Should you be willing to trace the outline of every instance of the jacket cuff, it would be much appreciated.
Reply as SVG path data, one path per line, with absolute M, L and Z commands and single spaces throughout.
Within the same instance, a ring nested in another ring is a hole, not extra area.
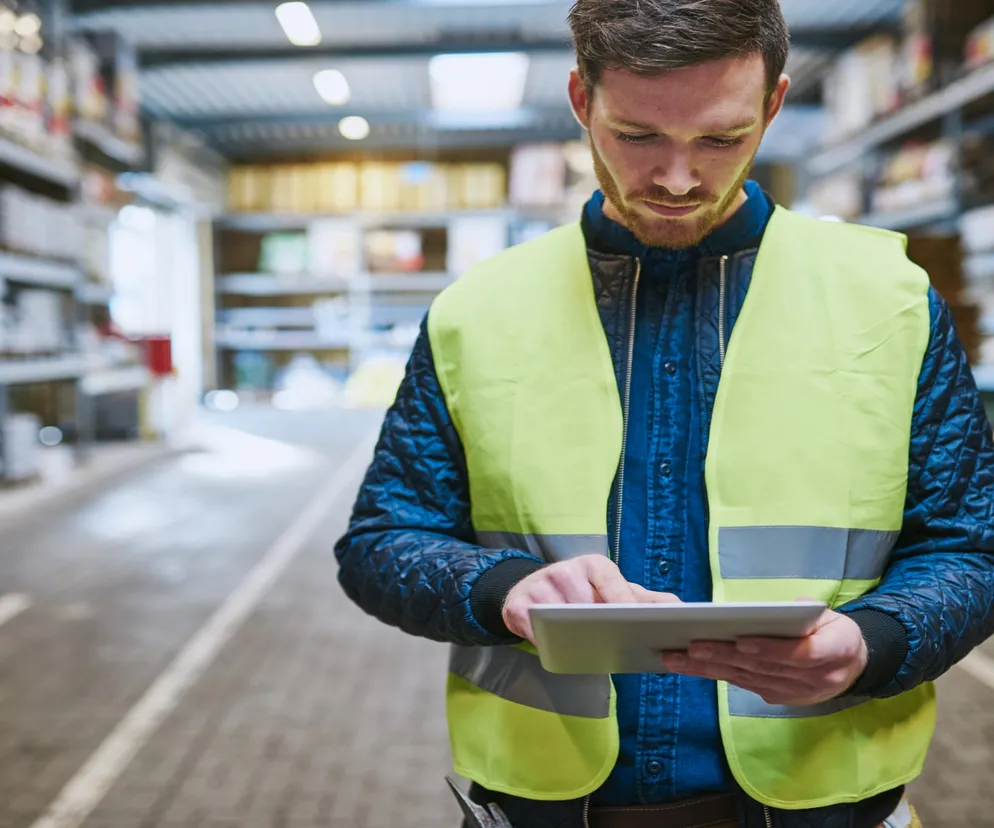
M 886 613 L 869 609 L 860 609 L 847 614 L 860 628 L 867 646 L 869 656 L 867 665 L 862 675 L 852 687 L 847 691 L 846 696 L 875 697 L 891 684 L 897 676 L 909 653 L 909 647 L 907 633 L 902 623 Z
M 495 565 L 481 575 L 477 580 L 470 593 L 469 603 L 471 612 L 476 621 L 486 630 L 492 634 L 507 637 L 512 635 L 504 623 L 502 613 L 504 603 L 508 594 L 517 583 L 545 566 L 544 562 L 530 558 L 510 558 Z

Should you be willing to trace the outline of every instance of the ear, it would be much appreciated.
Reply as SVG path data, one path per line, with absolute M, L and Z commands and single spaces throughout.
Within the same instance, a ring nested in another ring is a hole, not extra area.
M 590 117 L 589 112 L 591 97 L 584 82 L 580 76 L 579 69 L 575 68 L 570 73 L 568 87 L 569 98 L 573 113 L 576 119 L 584 129 L 589 130 Z
M 791 83 L 789 76 L 783 73 L 780 77 L 767 105 L 766 120 L 767 128 L 773 122 L 782 109 Z

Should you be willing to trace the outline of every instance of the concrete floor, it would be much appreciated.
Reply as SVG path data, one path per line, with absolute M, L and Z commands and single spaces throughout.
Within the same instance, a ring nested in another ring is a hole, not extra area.
M 213 419 L 201 436 L 206 450 L 168 458 L 107 485 L 64 509 L 51 506 L 0 526 L 0 828 L 183 828 L 335 826 L 341 828 L 449 828 L 458 824 L 457 811 L 442 783 L 449 764 L 443 712 L 446 649 L 381 627 L 351 605 L 337 587 L 331 546 L 344 528 L 364 460 L 355 448 L 376 431 L 376 417 L 365 413 L 297 414 L 255 411 Z M 959 669 L 940 683 L 940 730 L 926 775 L 913 791 L 926 826 L 965 828 L 994 825 L 994 691 Z

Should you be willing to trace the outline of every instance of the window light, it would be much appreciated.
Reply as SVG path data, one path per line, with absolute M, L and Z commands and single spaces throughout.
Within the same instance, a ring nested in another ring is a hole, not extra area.
M 286 2 L 278 5 L 275 12 L 278 20 L 290 42 L 297 46 L 313 46 L 319 44 L 322 39 L 321 31 L 311 10 L 306 2 Z
M 332 106 L 338 106 L 346 104 L 350 98 L 350 88 L 344 75 L 338 70 L 329 69 L 317 72 L 312 79 L 318 93 L 325 102 Z
M 342 136 L 347 139 L 356 141 L 365 139 L 370 134 L 370 126 L 366 119 L 359 116 L 350 116 L 342 119 L 339 124 L 339 130 Z
M 482 53 L 478 54 L 449 54 L 437 55 L 430 60 L 429 69 L 433 105 L 436 110 L 469 112 L 514 110 L 520 107 L 523 101 L 530 59 L 523 53 Z

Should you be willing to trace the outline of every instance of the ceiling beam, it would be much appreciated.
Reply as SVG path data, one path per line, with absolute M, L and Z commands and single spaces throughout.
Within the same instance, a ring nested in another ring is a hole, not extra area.
M 372 128 L 385 127 L 415 126 L 440 131 L 529 129 L 562 125 L 569 128 L 578 128 L 571 110 L 565 106 L 551 107 L 526 107 L 513 110 L 488 113 L 441 112 L 434 110 L 366 110 L 347 107 L 328 108 L 320 111 L 234 115 L 185 116 L 173 113 L 169 118 L 184 129 L 198 130 L 208 134 L 235 133 L 247 131 L 266 131 L 292 126 L 336 126 L 344 116 L 361 116 L 369 122 Z
M 220 65 L 232 63 L 261 62 L 315 58 L 331 60 L 382 60 L 404 58 L 428 57 L 442 53 L 474 53 L 525 52 L 529 54 L 567 54 L 572 52 L 572 44 L 562 39 L 528 40 L 507 36 L 497 38 L 477 37 L 414 43 L 399 42 L 357 45 L 351 44 L 328 44 L 311 47 L 294 47 L 290 45 L 262 48 L 220 46 L 196 49 L 174 49 L 143 48 L 139 54 L 142 68 L 147 70 L 182 65 Z
M 442 53 L 525 52 L 531 54 L 572 54 L 572 45 L 568 40 L 556 38 L 532 40 L 503 36 L 494 38 L 479 37 L 411 43 L 387 42 L 376 44 L 327 44 L 314 47 L 294 47 L 290 45 L 261 48 L 220 46 L 216 47 L 184 49 L 147 47 L 140 51 L 140 60 L 144 70 L 191 64 L 210 65 L 317 58 L 331 60 L 377 60 L 426 57 Z M 839 51 L 854 45 L 869 36 L 886 30 L 876 25 L 849 29 L 817 30 L 802 30 L 792 33 L 792 45 L 797 48 L 831 51 Z

